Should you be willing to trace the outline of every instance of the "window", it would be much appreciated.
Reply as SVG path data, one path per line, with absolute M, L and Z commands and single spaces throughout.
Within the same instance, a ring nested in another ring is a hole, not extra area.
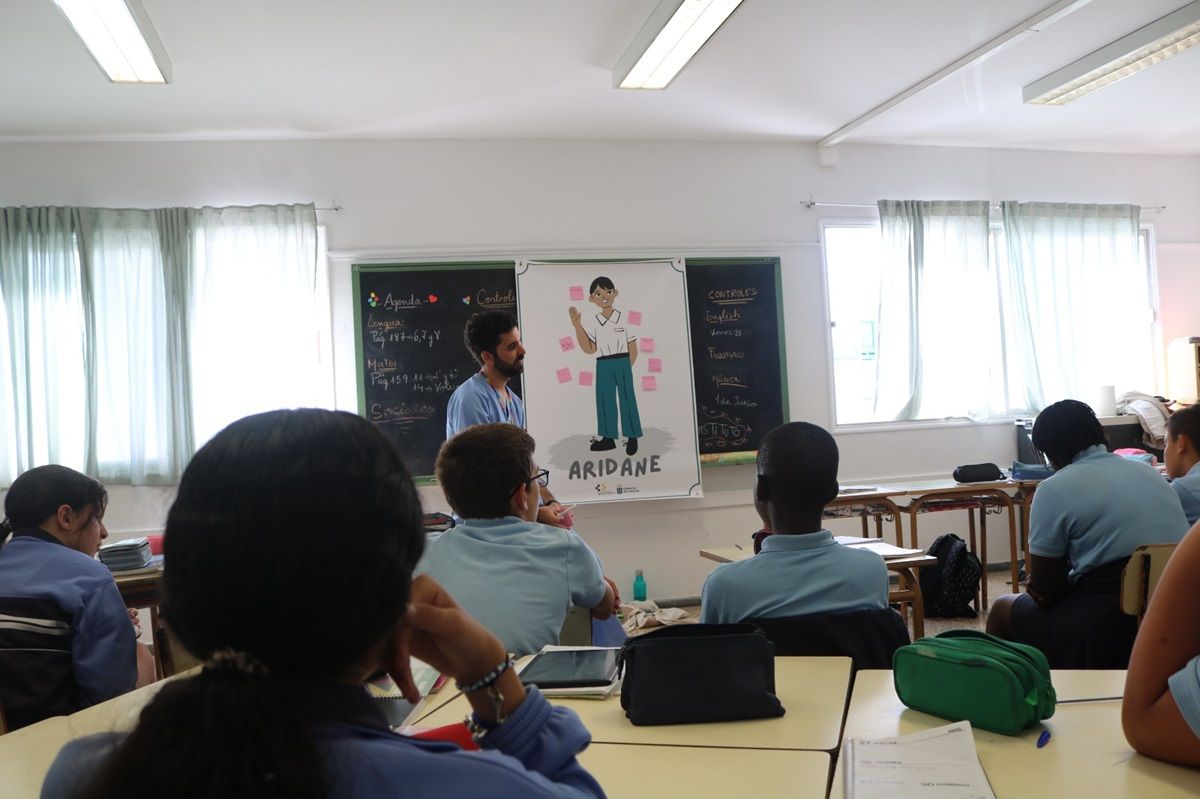
M 1103 385 L 1114 385 L 1118 395 L 1131 389 L 1153 393 L 1156 358 L 1153 346 L 1156 302 L 1150 229 L 1142 226 L 1136 242 L 1137 256 L 1122 258 L 1088 250 L 1096 244 L 1073 232 L 1032 236 L 1039 272 L 1058 271 L 1057 286 L 1027 286 L 1022 299 L 1019 275 L 1009 259 L 1009 240 L 1001 222 L 993 221 L 988 232 L 986 285 L 976 282 L 969 293 L 986 295 L 987 303 L 972 315 L 972 322 L 946 347 L 951 332 L 943 331 L 931 342 L 923 342 L 926 378 L 940 380 L 924 392 L 933 398 L 914 419 L 994 418 L 1031 413 L 1067 395 L 1092 402 Z M 885 304 L 898 299 L 881 289 L 885 252 L 879 223 L 823 223 L 822 240 L 827 281 L 835 415 L 837 425 L 895 422 L 896 416 L 878 407 L 889 386 L 882 386 L 880 365 L 880 320 Z M 928 314 L 956 303 L 966 293 L 962 285 L 942 277 L 931 292 L 935 300 L 921 311 Z M 985 384 L 986 402 L 979 403 L 980 383 Z M 1085 271 L 1077 274 L 1076 264 L 1059 261 L 1080 260 Z
M 59 462 L 113 483 L 174 484 L 193 451 L 224 425 L 247 414 L 280 407 L 333 406 L 333 383 L 324 230 L 316 226 L 312 206 L 260 206 L 255 208 L 128 210 L 96 209 L 0 209 L 0 369 L 8 377 L 0 392 L 0 484 L 7 485 L 28 467 Z

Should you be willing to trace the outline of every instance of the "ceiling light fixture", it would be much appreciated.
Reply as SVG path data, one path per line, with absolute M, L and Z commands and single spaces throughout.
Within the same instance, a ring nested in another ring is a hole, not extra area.
M 145 11 L 138 0 L 53 0 L 83 41 L 95 61 L 113 83 L 151 83 L 164 84 L 170 81 L 170 63 Z
M 1200 43 L 1200 0 L 1196 0 L 1023 88 L 1024 103 L 1044 105 L 1062 105 L 1130 76 Z
M 734 11 L 743 0 L 662 0 L 613 69 L 614 87 L 625 89 L 664 89 Z

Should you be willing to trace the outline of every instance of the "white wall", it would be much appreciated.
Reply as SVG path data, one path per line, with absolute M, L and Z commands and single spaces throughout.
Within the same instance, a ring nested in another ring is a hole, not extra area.
M 819 219 L 871 214 L 855 209 L 805 209 L 805 200 L 870 203 L 879 198 L 1052 200 L 1167 205 L 1165 213 L 1145 216 L 1157 229 L 1163 333 L 1167 337 L 1200 333 L 1200 269 L 1200 158 L 845 145 L 838 168 L 820 168 L 811 145 L 679 142 L 531 141 L 370 141 L 0 144 L 0 205 L 191 206 L 311 201 L 344 206 L 340 214 L 321 214 L 328 227 L 340 407 L 354 408 L 349 263 L 359 259 L 659 254 L 771 254 L 781 256 L 789 311 L 786 338 L 791 418 L 831 424 L 823 277 L 817 240 Z M 745 466 L 705 469 L 705 499 L 580 508 L 580 530 L 602 556 L 610 573 L 627 586 L 636 567 L 645 569 L 652 596 L 695 595 L 709 566 L 694 554 L 700 547 L 743 539 L 757 524 L 748 501 L 753 469 Z M 960 462 L 1011 461 L 1015 453 L 1011 425 L 964 425 L 839 435 L 844 482 L 866 482 L 888 477 L 945 476 Z M 171 493 L 160 489 L 114 488 L 108 518 L 114 531 L 160 528 Z M 966 527 L 961 514 L 945 513 L 921 527 L 928 534 Z M 430 508 L 445 507 L 436 489 L 424 490 Z

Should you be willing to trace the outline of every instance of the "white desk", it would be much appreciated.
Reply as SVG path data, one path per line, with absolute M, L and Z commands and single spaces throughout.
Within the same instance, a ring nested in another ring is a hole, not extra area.
M 1120 700 L 1058 705 L 1053 717 L 1015 736 L 1005 736 L 978 729 L 974 731 L 979 756 L 997 799 L 1036 799 L 1040 797 L 1151 797 L 1165 799 L 1200 796 L 1200 770 L 1171 765 L 1136 754 L 1125 740 L 1120 723 Z M 907 709 L 896 696 L 890 671 L 868 670 L 857 673 L 843 740 L 855 737 L 885 737 L 912 733 L 949 723 L 942 719 Z M 1052 680 L 1061 699 L 1119 695 L 1124 682 L 1123 672 L 1053 671 Z M 840 760 L 832 784 L 831 799 L 843 799 L 842 764 Z M 1040 750 L 1035 744 L 1043 728 L 1051 731 L 1053 738 Z
M 579 756 L 580 763 L 597 779 L 610 799 L 649 799 L 684 796 L 694 799 L 726 799 L 737 796 L 751 796 L 755 799 L 789 799 L 824 796 L 829 776 L 830 757 L 827 752 L 699 748 L 594 743 Z
M 603 700 L 553 698 L 552 702 L 576 711 L 596 743 L 682 746 L 687 747 L 725 747 L 747 749 L 833 750 L 838 746 L 852 661 L 846 657 L 778 657 L 776 661 L 776 691 L 786 711 L 780 718 L 698 724 L 652 726 L 634 726 L 626 718 L 617 695 Z M 469 713 L 469 703 L 459 696 L 419 719 L 417 726 L 433 728 L 459 722 Z

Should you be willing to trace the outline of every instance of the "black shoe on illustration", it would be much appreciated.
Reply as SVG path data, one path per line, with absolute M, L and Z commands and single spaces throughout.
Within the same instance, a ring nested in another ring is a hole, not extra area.
M 634 456 L 638 450 L 638 438 L 629 438 L 627 441 L 625 451 L 627 456 Z
M 615 449 L 616 445 L 615 441 L 611 438 L 604 438 L 593 440 L 590 446 L 590 451 L 605 451 Z

